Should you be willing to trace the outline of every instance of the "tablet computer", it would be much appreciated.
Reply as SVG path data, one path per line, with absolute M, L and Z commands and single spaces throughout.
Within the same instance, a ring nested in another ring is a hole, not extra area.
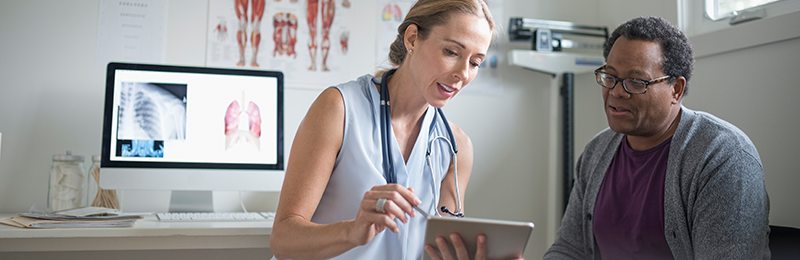
M 466 217 L 462 218 L 434 216 L 426 216 L 427 220 L 425 239 L 425 244 L 433 245 L 438 250 L 435 239 L 440 236 L 446 239 L 450 245 L 451 255 L 456 255 L 449 237 L 451 233 L 455 232 L 459 234 L 466 247 L 471 260 L 473 259 L 477 246 L 477 236 L 480 234 L 485 234 L 487 238 L 488 259 L 510 259 L 521 257 L 524 252 L 534 225 L 532 222 L 524 222 L 500 220 L 473 218 Z M 424 259 L 431 259 L 425 252 Z

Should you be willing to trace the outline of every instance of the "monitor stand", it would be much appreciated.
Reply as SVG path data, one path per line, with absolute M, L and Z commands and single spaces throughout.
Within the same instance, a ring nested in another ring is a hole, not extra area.
M 171 193 L 169 212 L 214 212 L 213 205 L 213 195 L 212 191 L 178 191 L 174 190 Z

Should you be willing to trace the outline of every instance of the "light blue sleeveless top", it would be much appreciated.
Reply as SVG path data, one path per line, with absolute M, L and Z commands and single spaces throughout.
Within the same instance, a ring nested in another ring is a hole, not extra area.
M 379 83 L 381 78 L 365 75 L 356 80 L 336 86 L 343 96 L 345 108 L 345 123 L 343 143 L 335 163 L 330 179 L 311 222 L 326 224 L 355 219 L 364 194 L 374 186 L 387 184 L 383 174 L 380 123 L 379 93 L 373 82 Z M 448 137 L 443 121 L 436 112 L 435 108 L 430 105 L 425 113 L 420 132 L 407 163 L 405 163 L 392 130 L 392 152 L 398 183 L 406 187 L 413 187 L 416 195 L 422 201 L 420 208 L 434 215 L 436 203 L 433 198 L 439 198 L 440 187 L 449 166 L 451 156 L 448 143 L 440 139 L 433 142 L 431 149 L 431 162 L 433 166 L 433 176 L 425 161 L 426 151 L 431 140 L 438 136 Z M 397 235 L 387 228 L 377 235 L 366 245 L 357 247 L 332 259 L 422 259 L 426 221 L 420 213 L 404 225 L 399 219 L 395 219 L 400 231 Z

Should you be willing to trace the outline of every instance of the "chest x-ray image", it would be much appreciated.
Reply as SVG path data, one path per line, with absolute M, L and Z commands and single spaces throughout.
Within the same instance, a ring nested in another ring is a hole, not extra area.
M 117 139 L 130 140 L 184 140 L 186 136 L 186 84 L 168 84 L 133 82 L 121 82 Z

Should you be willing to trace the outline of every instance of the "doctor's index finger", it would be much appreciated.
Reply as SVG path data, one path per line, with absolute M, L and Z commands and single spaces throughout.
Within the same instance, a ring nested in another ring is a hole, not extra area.
M 392 183 L 393 184 L 388 184 L 384 186 L 392 191 L 396 192 L 406 201 L 410 204 L 413 205 L 418 205 L 422 202 L 421 201 L 414 193 L 414 189 L 411 187 L 407 188 L 400 184 Z
M 396 190 L 384 191 L 380 194 L 378 196 L 386 199 L 393 202 L 400 210 L 405 212 L 413 217 L 417 215 L 416 214 L 413 209 L 414 205 L 419 204 L 412 201 L 415 200 L 419 201 L 414 194 L 410 192 L 411 196 L 408 196 L 409 193 L 405 193 L 401 191 Z M 404 187 L 403 190 L 407 191 Z

